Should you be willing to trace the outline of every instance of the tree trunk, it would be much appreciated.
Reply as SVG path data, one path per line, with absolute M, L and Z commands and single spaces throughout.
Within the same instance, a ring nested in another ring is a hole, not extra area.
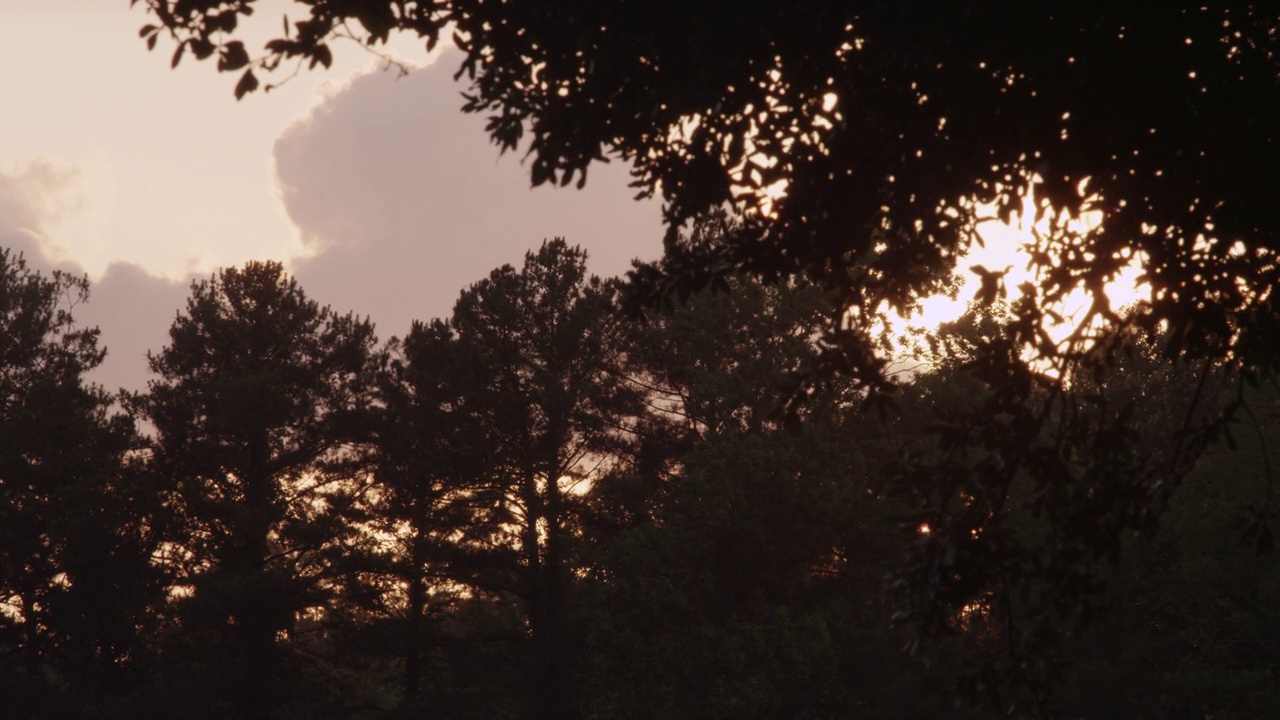
M 540 537 L 535 526 L 532 536 L 537 544 L 538 566 L 530 568 L 531 583 L 537 591 L 530 599 L 529 614 L 532 645 L 530 678 L 534 684 L 530 717 L 534 720 L 560 720 L 565 717 L 565 699 L 566 691 L 563 674 L 563 658 L 561 617 L 563 600 L 562 505 L 557 477 L 547 477 L 545 488 L 540 497 L 538 518 L 546 520 L 546 538 Z
M 239 626 L 241 659 L 240 686 L 241 717 L 256 720 L 269 720 L 273 714 L 275 679 L 275 637 L 277 629 L 273 620 L 272 603 L 280 602 L 271 586 L 267 565 L 274 498 L 274 480 L 267 471 L 267 441 L 264 433 L 255 433 L 249 443 L 249 464 L 244 480 L 244 493 L 246 505 L 242 567 L 244 585 L 239 603 Z
M 413 566 L 408 591 L 408 612 L 404 653 L 404 704 L 410 707 L 419 696 L 421 679 L 421 634 L 426 601 L 426 587 L 420 572 L 421 565 L 417 560 L 417 551 L 415 547 L 412 562 Z

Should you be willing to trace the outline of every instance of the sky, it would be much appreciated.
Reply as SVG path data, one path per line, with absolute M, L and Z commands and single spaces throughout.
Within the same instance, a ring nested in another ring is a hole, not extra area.
M 237 77 L 189 57 L 172 70 L 165 41 L 149 53 L 137 30 L 150 19 L 126 0 L 0 0 L 0 215 L 0 245 L 20 251 L 40 270 L 58 268 L 91 278 L 91 301 L 76 309 L 78 322 L 101 328 L 108 359 L 90 378 L 110 389 L 144 390 L 149 374 L 145 353 L 165 346 L 168 327 L 185 303 L 192 283 L 226 266 L 267 259 L 282 261 L 310 297 L 339 311 L 371 316 L 382 339 L 406 334 L 413 320 L 447 316 L 460 291 L 504 263 L 519 265 L 525 252 L 558 235 L 588 250 L 590 271 L 605 277 L 625 272 L 634 258 L 653 260 L 661 254 L 661 212 L 657 200 L 637 201 L 621 163 L 593 167 L 586 189 L 531 187 L 519 153 L 500 154 L 484 133 L 484 118 L 460 112 L 462 86 L 451 79 L 461 57 L 450 50 L 429 57 L 416 37 L 396 36 L 385 50 L 411 71 L 404 76 L 354 42 L 336 45 L 333 69 L 301 73 L 269 94 L 253 93 L 237 103 L 232 92 Z M 982 229 L 986 244 L 959 265 L 1014 266 L 1005 283 L 1011 288 L 1030 277 L 1012 251 L 1026 231 L 995 224 Z M 259 0 L 253 23 L 241 27 L 248 48 L 261 47 L 296 2 Z M 928 328 L 959 316 L 972 296 L 971 288 L 955 299 L 931 298 L 911 324 Z
M 87 274 L 92 282 L 90 302 L 75 310 L 79 323 L 100 326 L 109 357 L 91 378 L 109 388 L 144 389 L 148 374 L 145 352 L 164 347 L 168 327 L 190 293 L 190 283 L 226 266 L 270 258 L 284 262 L 310 297 L 337 310 L 371 316 L 381 338 L 406 334 L 412 320 L 447 316 L 460 291 L 504 263 L 519 265 L 525 252 L 558 235 L 588 250 L 590 271 L 603 276 L 623 273 L 633 258 L 654 259 L 661 253 L 662 226 L 658 201 L 635 201 L 626 168 L 616 163 L 593 169 L 586 189 L 531 187 L 519 154 L 500 155 L 483 131 L 484 117 L 460 113 L 462 86 L 451 79 L 461 57 L 447 52 L 430 58 L 416 38 L 396 37 L 387 50 L 412 71 L 403 77 L 354 43 L 336 47 L 333 69 L 301 74 L 269 94 L 256 93 L 237 103 L 232 92 L 236 77 L 188 57 L 173 71 L 163 41 L 149 53 L 137 31 L 149 18 L 124 0 L 0 0 L 0 209 L 0 244 L 22 252 L 34 267 Z M 269 27 L 246 26 L 249 47 L 258 47 L 291 3 L 265 0 L 256 13 Z

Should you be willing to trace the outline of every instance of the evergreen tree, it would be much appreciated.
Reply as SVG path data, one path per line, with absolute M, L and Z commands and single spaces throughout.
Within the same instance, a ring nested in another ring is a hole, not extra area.
M 389 639 L 402 650 L 404 700 L 409 707 L 447 705 L 447 688 L 440 686 L 447 674 L 428 672 L 429 650 L 441 640 L 430 626 L 442 620 L 442 610 L 458 610 L 460 583 L 467 583 L 470 545 L 466 539 L 491 520 L 484 506 L 475 502 L 481 468 L 488 453 L 474 397 L 467 391 L 467 380 L 475 371 L 460 351 L 458 339 L 449 322 L 438 320 L 428 323 L 415 322 L 405 339 L 393 339 L 380 359 L 373 424 L 374 470 L 377 481 L 372 521 L 387 537 L 378 567 L 400 588 L 387 603 L 387 611 L 398 616 Z M 432 697 L 423 698 L 424 682 L 430 674 L 435 680 Z M 465 685 L 470 678 L 459 678 L 456 685 Z
M 74 716 L 84 707 L 115 702 L 124 691 L 124 666 L 140 654 L 140 630 L 159 583 L 149 564 L 152 541 L 148 501 L 127 458 L 135 439 L 133 419 L 115 410 L 113 397 L 85 380 L 85 374 L 100 364 L 106 352 L 97 345 L 98 330 L 76 326 L 72 311 L 88 297 L 88 280 L 56 272 L 47 277 L 30 268 L 22 257 L 0 247 L 0 695 L 14 712 L 42 716 Z
M 484 432 L 482 451 L 488 454 L 475 490 L 476 500 L 492 509 L 482 533 L 472 533 L 483 569 L 473 578 L 479 587 L 498 588 L 519 598 L 527 616 L 529 640 L 527 676 L 531 718 L 564 718 L 576 692 L 569 678 L 570 634 L 565 616 L 576 565 L 574 548 L 585 497 L 596 474 L 609 465 L 622 449 L 636 397 L 619 379 L 618 328 L 612 293 L 599 279 L 585 274 L 586 254 L 558 238 L 527 254 L 521 270 L 506 265 L 462 293 L 452 317 L 460 349 L 472 371 L 465 385 Z
M 204 668 L 215 677 L 209 711 L 249 718 L 271 716 L 285 682 L 281 642 L 300 653 L 322 648 L 305 631 L 319 627 L 335 609 L 339 562 L 357 533 L 345 516 L 356 503 L 361 489 L 351 475 L 352 442 L 360 438 L 362 410 L 368 404 L 370 357 L 375 340 L 371 323 L 317 306 L 277 263 L 250 263 L 239 269 L 226 269 L 194 286 L 186 309 L 171 326 L 169 345 L 149 359 L 156 378 L 137 405 L 155 428 L 154 468 L 164 481 L 173 534 L 165 558 L 178 602 L 177 638 L 198 640 L 193 648 L 211 662 Z

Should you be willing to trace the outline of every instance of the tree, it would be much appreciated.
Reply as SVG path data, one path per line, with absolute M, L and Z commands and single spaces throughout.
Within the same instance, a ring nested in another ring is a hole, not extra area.
M 98 330 L 76 326 L 72 311 L 88 297 L 88 280 L 56 272 L 47 277 L 29 267 L 22 257 L 0 247 L 0 674 L 0 690 L 18 713 L 29 698 L 33 704 L 25 712 L 53 715 L 82 703 L 101 703 L 126 690 L 121 670 L 140 654 L 144 617 L 159 588 L 155 572 L 149 567 L 151 507 L 128 458 L 135 441 L 133 419 L 115 409 L 114 397 L 85 380 L 85 374 L 100 364 L 106 352 L 98 346 Z
M 459 348 L 459 340 L 450 323 L 438 319 L 430 323 L 415 322 L 404 340 L 393 339 L 382 356 L 377 381 L 373 445 L 377 449 L 374 467 L 378 500 L 373 506 L 375 522 L 393 543 L 386 573 L 403 584 L 403 622 L 397 623 L 396 641 L 402 646 L 404 701 L 411 706 L 422 701 L 421 690 L 428 673 L 423 652 L 429 643 L 431 612 L 456 606 L 457 587 L 467 581 L 467 543 L 458 541 L 472 528 L 485 525 L 489 517 L 472 501 L 488 452 L 484 429 L 466 380 L 476 371 Z M 431 705 L 439 708 L 439 697 Z
M 634 395 L 620 380 L 614 293 L 599 280 L 586 274 L 586 253 L 558 238 L 527 254 L 520 270 L 504 265 L 462 293 L 454 309 L 452 324 L 469 373 L 461 378 L 466 402 L 482 428 L 484 460 L 468 494 L 482 524 L 466 534 L 479 568 L 469 579 L 477 588 L 516 596 L 523 605 L 528 624 L 530 717 L 564 718 L 573 687 L 569 682 L 570 635 L 566 617 L 575 566 L 574 544 L 584 498 L 595 476 L 607 468 L 625 440 L 628 418 L 635 415 Z
M 643 297 L 699 288 L 716 277 L 742 268 L 772 277 L 807 271 L 838 291 L 849 312 L 831 318 L 829 365 L 851 372 L 874 391 L 893 387 L 872 329 L 884 308 L 908 309 L 918 299 L 944 287 L 990 205 L 1007 219 L 1034 187 L 1037 217 L 1051 220 L 1031 249 L 1038 282 L 1022 285 L 1012 303 L 1011 354 L 993 348 L 991 361 L 1018 364 L 1035 352 L 1060 365 L 1079 361 L 1098 338 L 1094 323 L 1172 329 L 1164 336 L 1169 357 L 1231 359 L 1251 376 L 1277 370 L 1280 330 L 1271 289 L 1280 284 L 1278 212 L 1256 170 L 1280 161 L 1280 140 L 1271 119 L 1280 109 L 1280 17 L 1273 7 L 1245 0 L 1214 4 L 1167 2 L 1155 8 L 1042 7 L 1034 4 L 972 1 L 922 9 L 903 3 L 756 3 L 728 14 L 713 4 L 674 8 L 645 2 L 506 4 L 464 0 L 436 3 L 308 1 L 306 13 L 252 61 L 234 34 L 249 2 L 147 0 L 158 23 L 142 30 L 151 45 L 164 33 L 201 58 L 218 54 L 221 69 L 246 73 L 237 91 L 256 88 L 252 73 L 290 62 L 329 65 L 331 40 L 343 34 L 375 47 L 396 30 L 416 33 L 434 46 L 443 27 L 452 27 L 471 86 L 465 110 L 489 114 L 489 133 L 504 150 L 527 144 L 533 183 L 584 181 L 590 164 L 613 154 L 632 164 L 640 192 L 663 194 L 668 225 L 667 258 L 633 274 Z M 727 203 L 741 210 L 742 226 L 717 246 L 681 247 L 676 238 L 683 224 Z M 1103 293 L 1106 283 L 1135 258 L 1143 263 L 1151 300 L 1122 320 Z M 1046 343 L 1043 330 L 1055 303 L 1081 288 L 1095 298 L 1070 342 Z M 1084 210 L 1099 210 L 1106 222 L 1084 233 L 1065 221 Z
M 1256 552 L 1256 535 L 1250 531 L 1260 509 L 1273 503 L 1274 448 L 1280 439 L 1280 414 L 1274 387 L 1248 393 L 1252 411 L 1237 428 L 1237 451 L 1222 446 L 1209 451 L 1176 494 L 1161 521 L 1161 534 L 1135 544 L 1111 574 L 1098 629 L 1069 645 L 1064 655 L 1073 662 L 1056 706 L 1061 717 L 1111 718 L 1201 716 L 1262 719 L 1280 702 L 1276 674 L 1280 664 L 1280 629 L 1271 608 L 1280 593 L 1275 554 Z M 1166 395 L 1171 400 L 1180 394 L 1176 385 Z
M 730 10 L 713 3 L 655 6 L 651 1 L 496 3 L 470 0 L 429 3 L 316 1 L 253 61 L 233 36 L 249 2 L 147 0 L 160 25 L 142 29 L 150 44 L 167 32 L 179 46 L 243 74 L 237 93 L 255 89 L 258 73 L 286 61 L 328 65 L 331 39 L 343 34 L 374 47 L 396 29 L 416 33 L 432 45 L 451 26 L 470 85 L 465 110 L 488 114 L 490 136 L 502 149 L 528 148 L 532 182 L 582 183 L 591 164 L 612 157 L 630 163 L 640 192 L 663 195 L 668 228 L 666 258 L 631 275 L 643 300 L 696 290 L 742 269 L 773 279 L 805 272 L 837 291 L 846 312 L 832 314 L 821 367 L 847 372 L 878 397 L 896 388 L 873 330 L 884 309 L 906 309 L 945 286 L 988 212 L 1006 220 L 1030 198 L 1043 225 L 1029 248 L 1037 280 L 1014 289 L 1004 336 L 979 344 L 971 367 L 993 396 L 951 441 L 955 457 L 1000 450 L 988 468 L 946 463 L 919 469 L 917 479 L 967 476 L 967 496 L 988 498 L 981 509 L 961 501 L 946 504 L 964 533 L 988 511 L 998 525 L 1021 478 L 1045 470 L 1037 441 L 1073 401 L 1065 382 L 1082 368 L 1104 370 L 1135 327 L 1161 343 L 1162 357 L 1197 364 L 1204 378 L 1228 372 L 1238 391 L 1280 371 L 1280 321 L 1274 289 L 1280 286 L 1280 209 L 1270 196 L 1266 170 L 1280 162 L 1280 82 L 1280 14 L 1272 4 L 1239 0 L 1210 4 L 1181 1 L 1107 8 L 972 0 L 938 6 L 895 2 L 754 3 Z M 1083 552 L 1118 542 L 1127 531 L 1151 524 L 1189 464 L 1167 466 L 1116 524 L 1089 514 L 1069 512 Z M 1130 470 L 1112 461 L 1141 454 L 1130 435 L 1091 424 L 1067 427 L 1064 439 L 1082 474 L 1115 480 Z M 739 210 L 743 223 L 724 244 L 682 248 L 677 237 L 686 223 L 726 204 Z M 1130 262 L 1141 263 L 1151 296 L 1129 314 L 1112 307 L 1104 288 Z M 1092 303 L 1065 342 L 1046 334 L 1057 304 L 1077 289 L 1090 293 Z M 1178 429 L 1190 457 L 1230 425 L 1222 417 Z M 1083 211 L 1100 211 L 1103 223 L 1082 232 L 1067 222 Z M 991 532 L 974 549 L 997 566 Z M 1114 500 L 1135 486 L 1099 484 Z M 998 299 L 988 282 L 983 299 Z
M 1065 640 L 1092 627 L 1110 598 L 1109 585 L 1130 544 L 1150 538 L 1177 486 L 1171 481 L 1191 471 L 1211 434 L 1224 431 L 1222 409 L 1236 389 L 1209 382 L 1209 369 L 1165 362 L 1159 345 L 1135 330 L 1117 338 L 1109 368 L 1079 366 L 1058 392 L 1036 386 L 1031 377 L 994 378 L 1005 366 L 985 360 L 982 347 L 1008 347 L 1006 325 L 1017 320 L 1004 307 L 975 305 L 957 322 L 944 324 L 933 339 L 932 363 L 905 386 L 894 425 L 897 429 L 895 461 L 885 469 L 884 484 L 906 500 L 908 528 L 919 528 L 906 559 L 893 572 L 898 619 L 929 635 L 964 635 L 975 653 L 963 685 L 974 700 L 990 701 L 995 708 L 1020 705 L 1028 712 L 1050 712 L 1056 664 Z
M 360 416 L 368 400 L 371 349 L 375 341 L 372 324 L 351 315 L 340 316 L 310 300 L 278 263 L 250 263 L 240 269 L 228 268 L 193 286 L 186 310 L 172 323 L 169 345 L 149 358 L 156 377 L 135 404 L 155 428 L 153 468 L 166 484 L 166 503 L 174 525 L 165 563 L 173 575 L 171 595 L 179 599 L 181 636 L 208 639 L 212 671 L 229 676 L 215 697 L 232 700 L 240 717 L 270 717 L 281 684 L 282 660 L 277 653 L 277 637 L 286 636 L 300 649 L 304 618 L 313 626 L 333 610 L 334 566 L 354 532 L 343 515 L 355 504 L 360 488 L 353 484 L 344 462 L 351 459 L 351 442 L 360 439 Z
M 1034 262 L 1043 278 L 1026 296 L 1037 309 L 1078 287 L 1096 292 L 1132 257 L 1144 256 L 1154 296 L 1143 323 L 1171 322 L 1179 347 L 1212 354 L 1248 354 L 1247 363 L 1275 368 L 1251 337 L 1273 337 L 1274 326 L 1250 322 L 1268 313 L 1269 294 L 1238 287 L 1237 278 L 1256 288 L 1276 285 L 1277 212 L 1256 169 L 1273 166 L 1280 148 L 1272 118 L 1280 108 L 1280 16 L 1264 2 L 1163 3 L 1157 8 L 1041 7 L 1033 4 L 971 1 L 926 9 L 903 3 L 756 3 L 730 13 L 713 4 L 671 7 L 646 2 L 503 4 L 464 0 L 435 3 L 315 1 L 254 59 L 234 36 L 254 5 L 244 0 L 146 0 L 147 11 L 160 22 L 141 31 L 152 47 L 163 33 L 200 59 L 217 56 L 220 70 L 243 73 L 237 94 L 257 88 L 255 74 L 289 61 L 329 66 L 332 40 L 343 35 L 375 47 L 396 31 L 414 32 L 433 46 L 446 26 L 465 55 L 460 72 L 471 80 L 466 110 L 490 114 L 489 133 L 504 150 L 519 147 L 528 131 L 533 183 L 584 181 L 590 164 L 615 154 L 632 163 L 640 189 L 664 196 L 672 246 L 681 224 L 727 202 L 747 211 L 739 237 L 711 255 L 685 256 L 669 268 L 697 285 L 716 271 L 715 261 L 771 274 L 807 270 L 832 282 L 868 322 L 883 302 L 901 308 L 938 287 L 973 238 L 982 203 L 995 203 L 1003 217 L 1021 208 L 1020 191 L 1034 183 L 1042 212 L 1102 210 L 1107 222 L 1083 236 L 1059 226 L 1040 240 Z M 1094 315 L 1110 317 L 1101 295 Z
M 816 358 L 815 335 L 831 311 L 828 295 L 809 283 L 766 284 L 733 277 L 729 293 L 695 293 L 686 304 L 650 313 L 628 327 L 626 378 L 644 394 L 650 413 L 638 426 L 643 439 L 630 461 L 601 479 L 591 499 L 601 520 L 591 558 L 587 621 L 591 717 L 766 717 L 869 716 L 880 708 L 869 691 L 879 673 L 852 670 L 861 652 L 879 656 L 881 667 L 891 666 L 902 642 L 868 642 L 887 622 L 887 615 L 871 608 L 893 533 L 868 493 L 861 446 L 849 442 L 858 398 L 848 385 L 804 406 L 803 422 L 787 422 L 786 405 L 795 388 L 791 378 Z M 689 242 L 713 242 L 721 229 L 712 223 L 698 226 Z

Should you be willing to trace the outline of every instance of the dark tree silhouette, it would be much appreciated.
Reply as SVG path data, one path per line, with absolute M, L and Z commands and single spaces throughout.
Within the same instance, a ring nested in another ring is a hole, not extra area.
M 504 265 L 462 293 L 452 317 L 458 345 L 471 370 L 463 380 L 469 406 L 479 415 L 484 434 L 483 451 L 487 454 L 475 490 L 477 501 L 488 504 L 487 525 L 473 535 L 481 552 L 488 545 L 490 570 L 476 575 L 474 582 L 510 592 L 521 600 L 527 615 L 530 648 L 530 717 L 551 719 L 566 716 L 574 690 L 567 680 L 568 632 L 565 615 L 575 566 L 574 545 L 584 492 L 588 492 L 593 475 L 607 467 L 624 442 L 627 418 L 635 415 L 634 396 L 617 375 L 617 325 L 613 294 L 599 279 L 586 275 L 586 254 L 558 238 L 527 254 L 520 270 Z
M 21 256 L 0 247 L 0 693 L 14 713 L 58 714 L 79 703 L 98 703 L 123 687 L 122 669 L 138 654 L 146 613 L 159 588 L 158 576 L 149 566 L 152 536 L 148 529 L 153 508 L 126 459 L 135 439 L 133 419 L 113 409 L 114 398 L 83 378 L 104 359 L 97 329 L 77 327 L 71 311 L 88 297 L 88 281 L 57 272 L 47 277 L 30 268 Z
M 369 321 L 336 314 L 310 300 L 277 263 L 253 263 L 225 270 L 194 286 L 185 313 L 179 314 L 170 331 L 170 344 L 150 360 L 156 377 L 136 404 L 155 428 L 154 469 L 166 486 L 174 536 L 166 558 L 180 606 L 180 638 L 207 638 L 212 670 L 228 676 L 228 685 L 214 689 L 219 701 L 232 699 L 237 717 L 270 717 L 282 684 L 282 660 L 276 649 L 282 636 L 303 647 L 301 632 L 320 623 L 332 606 L 334 565 L 355 530 L 343 518 L 358 494 L 345 467 L 369 394 L 373 329 Z M 221 713 L 215 701 L 207 710 Z
M 880 717 L 890 715 L 871 689 L 907 662 L 902 657 L 882 656 L 879 668 L 850 672 L 869 641 L 887 625 L 888 611 L 873 604 L 895 535 L 869 491 L 862 446 L 847 441 L 860 433 L 854 413 L 860 399 L 849 382 L 802 407 L 804 423 L 785 413 L 796 375 L 817 359 L 816 337 L 832 310 L 828 294 L 812 284 L 786 283 L 767 285 L 742 277 L 727 279 L 731 292 L 694 294 L 687 304 L 649 313 L 628 327 L 626 380 L 644 396 L 649 413 L 638 429 L 643 438 L 631 460 L 602 478 L 591 500 L 600 518 L 591 572 L 588 696 L 599 717 Z M 689 243 L 714 242 L 722 228 L 711 222 L 698 227 Z
M 403 622 L 397 627 L 397 641 L 403 649 L 405 702 L 410 706 L 429 702 L 420 697 L 429 668 L 427 650 L 432 644 L 431 622 L 442 610 L 456 608 L 457 588 L 469 579 L 469 535 L 492 519 L 474 500 L 490 450 L 476 399 L 468 391 L 467 380 L 478 372 L 459 348 L 458 338 L 449 323 L 439 320 L 429 323 L 415 322 L 404 340 L 393 339 L 381 357 L 372 440 L 377 451 L 374 465 L 378 488 L 374 522 L 392 538 L 386 573 L 402 583 Z
M 1256 511 L 1273 502 L 1275 449 L 1280 441 L 1280 406 L 1274 387 L 1248 392 L 1253 414 L 1237 427 L 1237 450 L 1221 446 L 1209 451 L 1186 480 L 1162 519 L 1162 534 L 1130 547 L 1112 575 L 1104 601 L 1111 610 L 1102 616 L 1100 631 L 1087 635 L 1065 654 L 1074 661 L 1065 686 L 1056 693 L 1058 715 L 1108 720 L 1143 716 L 1174 717 L 1182 714 L 1265 719 L 1280 702 L 1280 687 L 1275 680 L 1280 658 L 1278 617 L 1267 610 L 1280 598 L 1280 576 L 1275 571 L 1275 553 L 1257 554 L 1247 506 Z M 1140 388 L 1146 398 L 1142 424 L 1166 422 L 1159 405 L 1174 407 L 1185 400 L 1185 382 L 1167 382 L 1160 365 L 1139 357 L 1125 393 Z
M 657 6 L 645 1 L 517 4 L 462 0 L 427 3 L 314 0 L 297 5 L 303 15 L 254 57 L 236 37 L 238 23 L 254 9 L 246 0 L 145 0 L 157 24 L 141 30 L 149 45 L 165 34 L 198 58 L 217 57 L 219 69 L 243 73 L 237 95 L 258 87 L 254 73 L 292 63 L 328 66 L 335 37 L 348 36 L 375 48 L 397 30 L 418 34 L 432 47 L 447 26 L 465 55 L 460 72 L 471 80 L 466 110 L 489 114 L 492 139 L 506 150 L 527 143 L 533 183 L 584 181 L 589 165 L 613 154 L 631 162 L 640 190 L 664 196 L 672 245 L 681 224 L 727 202 L 741 207 L 747 218 L 737 237 L 710 254 L 683 255 L 664 269 L 682 284 L 698 285 L 731 266 L 773 275 L 806 270 L 843 289 L 845 303 L 861 310 L 845 338 L 858 349 L 847 362 L 870 382 L 881 381 L 866 329 L 881 303 L 901 308 L 939 287 L 973 238 L 982 203 L 994 202 L 1003 217 L 1021 207 L 1019 192 L 1034 183 L 1044 212 L 1100 209 L 1105 225 L 1079 236 L 1060 223 L 1038 240 L 1034 262 L 1041 281 L 1022 291 L 1019 315 L 1034 326 L 1044 305 L 1078 287 L 1097 293 L 1133 256 L 1143 258 L 1154 297 L 1139 318 L 1144 325 L 1169 322 L 1174 350 L 1239 358 L 1248 365 L 1274 370 L 1276 329 L 1267 289 L 1280 281 L 1275 255 L 1280 217 L 1264 173 L 1280 159 L 1280 138 L 1273 119 L 1280 111 L 1280 14 L 1271 3 L 1236 0 L 1211 4 L 1183 1 L 1116 9 L 973 0 L 939 6 L 892 2 L 753 3 L 729 12 L 717 5 Z M 1090 315 L 1115 320 L 1103 296 Z M 1014 338 L 1035 347 L 1035 334 Z
M 490 137 L 504 149 L 527 148 L 532 183 L 585 181 L 590 164 L 613 156 L 629 162 L 641 193 L 662 194 L 668 228 L 666 257 L 631 275 L 638 298 L 648 301 L 690 292 L 744 269 L 771 279 L 806 272 L 834 290 L 846 311 L 831 315 L 818 372 L 841 371 L 858 380 L 877 402 L 897 386 L 874 330 L 883 310 L 904 308 L 945 287 L 987 212 L 1008 219 L 1033 191 L 1036 219 L 1046 221 L 1030 247 L 1036 281 L 1005 289 L 1012 317 L 1001 336 L 978 348 L 971 368 L 986 383 L 1001 386 L 962 442 L 1001 446 L 998 472 L 980 474 L 989 509 L 1002 513 L 1019 479 L 1038 468 L 1032 441 L 1067 400 L 1064 382 L 1080 368 L 1106 368 L 1132 326 L 1160 339 L 1165 357 L 1198 363 L 1204 378 L 1230 371 L 1240 387 L 1280 370 L 1280 321 L 1274 289 L 1280 286 L 1280 207 L 1271 196 L 1267 169 L 1280 163 L 1280 11 L 1271 3 L 1242 0 L 1207 4 L 1183 0 L 1113 8 L 973 0 L 940 6 L 895 2 L 752 3 L 729 11 L 717 4 L 661 5 L 635 0 L 612 2 L 495 3 L 472 0 L 420 3 L 319 0 L 294 5 L 302 14 L 255 59 L 233 38 L 250 2 L 148 0 L 145 5 L 159 24 L 142 28 L 148 44 L 165 35 L 202 58 L 217 55 L 222 69 L 243 73 L 238 94 L 258 86 L 254 74 L 287 63 L 328 65 L 338 35 L 377 47 L 395 30 L 416 33 L 432 45 L 446 26 L 465 55 L 459 72 L 470 81 L 465 110 L 488 114 Z M 1096 523 L 1085 513 L 1078 532 L 1088 545 L 1110 544 L 1136 523 L 1148 526 L 1168 499 L 1161 491 L 1138 499 L 1122 524 Z M 677 236 L 686 223 L 726 204 L 738 210 L 742 224 L 714 246 L 681 246 Z M 1104 287 L 1130 262 L 1141 263 L 1151 296 L 1129 313 L 1112 306 Z M 1075 333 L 1065 341 L 1045 340 L 1055 303 L 1078 289 L 1093 295 Z M 1192 455 L 1224 430 L 1226 422 L 1188 424 L 1176 434 Z M 1100 212 L 1102 225 L 1078 231 L 1067 220 L 1085 210 Z M 1002 299 L 997 268 L 989 268 L 979 299 Z M 1168 468 L 1160 488 L 1176 487 L 1186 465 Z M 1074 465 L 1061 481 L 1074 483 L 1093 468 Z M 1094 428 L 1069 441 L 1084 449 Z M 934 466 L 927 473 L 969 472 Z
M 1108 6 L 972 0 L 951 3 L 845 2 L 656 5 L 638 0 L 526 3 L 315 0 L 292 4 L 298 16 L 255 57 L 237 40 L 238 24 L 254 6 L 246 0 L 145 0 L 154 23 L 141 31 L 149 45 L 166 35 L 185 51 L 241 74 L 237 96 L 258 88 L 257 75 L 285 64 L 329 65 L 339 35 L 376 47 L 395 31 L 415 32 L 432 46 L 447 27 L 462 50 L 468 111 L 487 114 L 491 138 L 503 149 L 527 149 L 533 184 L 584 182 L 591 164 L 609 157 L 630 163 L 639 191 L 663 196 L 668 229 L 666 258 L 632 273 L 638 297 L 649 302 L 719 284 L 741 269 L 774 279 L 805 272 L 834 289 L 845 312 L 832 313 L 817 370 L 846 372 L 879 404 L 896 385 L 872 330 L 885 308 L 902 309 L 945 286 L 987 212 L 1008 219 L 1032 192 L 1041 229 L 1030 247 L 1035 281 L 1003 288 L 997 268 L 987 268 L 978 299 L 1009 302 L 999 333 L 976 338 L 964 370 L 979 381 L 975 396 L 928 430 L 942 452 L 918 454 L 897 466 L 893 483 L 921 501 L 936 531 L 920 542 L 908 614 L 922 627 L 945 625 L 955 607 L 1026 595 L 1025 614 L 1040 630 L 1009 634 L 1015 669 L 1039 666 L 1025 649 L 1063 630 L 1061 619 L 1082 617 L 1098 590 L 1097 561 L 1115 561 L 1122 539 L 1152 528 L 1195 455 L 1218 437 L 1230 437 L 1232 414 L 1247 413 L 1246 386 L 1274 378 L 1280 366 L 1280 322 L 1275 293 L 1280 284 L 1280 207 L 1271 196 L 1270 169 L 1280 161 L 1280 11 L 1274 3 L 1240 0 Z M 1134 432 L 1135 411 L 1089 406 L 1070 381 L 1087 375 L 1104 385 L 1137 330 L 1159 346 L 1158 356 L 1192 364 L 1195 378 L 1162 468 Z M 686 223 L 727 204 L 737 209 L 742 223 L 719 244 L 687 247 L 677 240 Z M 1112 306 L 1104 287 L 1130 262 L 1141 263 L 1151 295 L 1128 313 Z M 1045 334 L 1055 303 L 1078 289 L 1093 296 L 1075 335 L 1060 343 Z M 1250 524 L 1251 538 L 1265 550 L 1274 511 L 1268 502 Z M 1225 377 L 1235 396 L 1218 416 L 1200 412 Z M 1027 572 L 1061 579 L 1049 594 L 1032 592 L 1023 582 Z M 1087 210 L 1102 214 L 1100 227 L 1074 231 L 1069 217 Z M 1031 524 L 1062 521 L 1048 537 L 1013 531 L 1028 516 Z

